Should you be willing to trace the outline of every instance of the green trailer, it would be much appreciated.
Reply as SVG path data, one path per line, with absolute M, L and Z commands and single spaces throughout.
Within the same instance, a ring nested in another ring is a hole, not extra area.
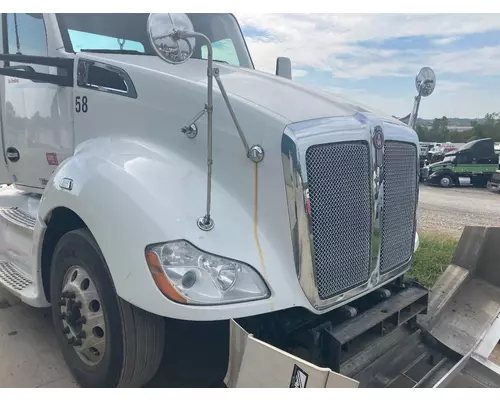
M 469 142 L 456 151 L 447 153 L 443 160 L 429 165 L 422 169 L 422 178 L 426 184 L 437 185 L 444 187 L 467 185 L 472 185 L 476 187 L 487 187 L 488 183 L 499 167 L 499 157 L 494 150 L 494 141 L 489 138 L 484 138 Z

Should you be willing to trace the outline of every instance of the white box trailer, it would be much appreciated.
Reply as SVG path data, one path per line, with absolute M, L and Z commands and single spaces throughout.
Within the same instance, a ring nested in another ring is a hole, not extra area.
M 418 245 L 416 214 L 418 195 L 418 138 L 414 131 L 398 120 L 291 81 L 289 59 L 278 59 L 276 76 L 256 71 L 236 19 L 229 14 L 1 14 L 0 107 L 3 161 L 0 165 L 0 199 L 0 284 L 24 302 L 35 307 L 51 307 L 56 336 L 67 365 L 81 387 L 104 387 L 158 385 L 207 386 L 222 382 L 234 360 L 229 354 L 232 320 L 278 355 L 293 354 L 323 373 L 327 367 L 340 381 L 370 385 L 371 379 L 349 378 L 362 364 L 344 364 L 367 349 L 365 336 L 388 338 L 394 327 L 413 330 L 417 315 L 427 312 L 428 290 L 404 279 Z M 230 380 L 245 385 L 264 380 L 242 375 Z M 244 357 L 241 371 L 254 371 L 255 362 Z

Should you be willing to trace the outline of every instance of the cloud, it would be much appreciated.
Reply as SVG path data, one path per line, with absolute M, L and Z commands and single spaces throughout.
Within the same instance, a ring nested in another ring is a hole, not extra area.
M 460 36 L 453 36 L 449 37 L 439 38 L 431 40 L 431 44 L 432 43 L 438 46 L 442 46 L 450 44 L 456 42 L 459 38 L 460 40 Z
M 243 14 L 238 15 L 243 26 L 265 32 L 267 37 L 260 36 L 247 38 L 248 44 L 257 68 L 271 72 L 278 56 L 290 57 L 294 66 L 298 69 L 308 67 L 330 71 L 335 77 L 358 79 L 380 76 L 413 76 L 422 65 L 429 65 L 442 72 L 460 73 L 471 72 L 482 74 L 497 74 L 500 69 L 500 46 L 466 49 L 449 53 L 443 53 L 438 49 L 426 48 L 418 50 L 412 49 L 382 49 L 376 46 L 376 42 L 390 39 L 415 36 L 428 36 L 430 43 L 443 45 L 458 40 L 460 35 L 500 29 L 500 17 L 492 14 L 434 14 L 430 15 L 354 14 Z M 372 48 L 360 45 L 360 41 L 370 41 L 374 44 Z M 490 62 L 486 63 L 484 57 L 489 57 Z M 441 37 L 432 39 L 436 34 Z
M 445 116 L 452 117 L 472 118 L 483 117 L 488 110 L 500 110 L 500 96 L 492 97 L 490 92 L 486 90 L 477 89 L 473 87 L 464 87 L 461 89 L 457 86 L 456 90 L 449 90 L 441 91 L 441 87 L 436 88 L 436 93 L 422 100 L 419 111 L 419 116 L 423 118 L 432 118 Z M 387 114 L 403 117 L 412 111 L 413 103 L 413 97 L 382 96 L 378 93 L 374 93 L 366 90 L 346 90 L 342 88 L 334 87 L 336 88 L 325 88 L 325 90 L 330 91 L 356 103 L 369 105 L 370 108 L 380 109 Z
M 422 66 L 430 66 L 435 70 L 437 77 L 437 86 L 434 94 L 422 102 L 420 114 L 424 118 L 441 115 L 472 117 L 500 109 L 500 49 L 500 42 L 495 42 L 495 38 L 500 38 L 500 19 L 498 14 L 283 14 L 264 14 L 241 13 L 236 14 L 246 35 L 247 43 L 257 69 L 274 74 L 276 57 L 283 56 L 292 58 L 293 78 L 301 81 L 375 107 L 393 115 L 406 115 L 412 109 L 414 92 L 413 79 Z
M 299 69 L 292 69 L 292 76 L 293 78 L 304 77 L 308 74 L 308 71 Z
M 345 43 L 366 40 L 383 39 L 425 35 L 430 36 L 448 36 L 474 33 L 500 29 L 500 20 L 496 14 L 358 14 L 263 14 L 239 13 L 235 15 L 243 26 L 250 26 L 273 35 L 286 42 L 292 39 L 302 42 L 307 41 L 313 37 L 321 43 Z
M 439 93 L 456 93 L 461 92 L 465 89 L 468 89 L 475 88 L 475 85 L 470 82 L 462 81 L 437 80 L 437 82 Z

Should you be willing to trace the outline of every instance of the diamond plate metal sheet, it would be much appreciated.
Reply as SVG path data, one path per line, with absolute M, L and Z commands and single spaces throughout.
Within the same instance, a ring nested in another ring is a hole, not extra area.
M 384 168 L 385 172 L 383 209 L 381 225 L 381 243 L 380 266 L 381 273 L 386 273 L 398 267 L 408 261 L 412 255 L 414 242 L 414 234 L 416 222 L 417 190 L 417 150 L 413 144 L 386 140 L 384 152 Z
M 306 152 L 306 160 L 307 176 L 311 209 L 311 220 L 318 292 L 321 299 L 326 299 L 360 285 L 368 280 L 370 268 L 371 222 L 370 155 L 367 143 L 350 143 L 332 143 L 310 146 Z
M 20 291 L 33 284 L 31 281 L 19 273 L 13 265 L 12 263 L 6 262 L 0 262 L 0 280 L 17 291 Z

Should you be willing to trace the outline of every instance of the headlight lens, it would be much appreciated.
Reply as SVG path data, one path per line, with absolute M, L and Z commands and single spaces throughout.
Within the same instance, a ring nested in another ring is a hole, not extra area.
M 146 250 L 146 258 L 153 277 L 158 287 L 165 295 L 173 300 L 190 304 L 210 305 L 248 301 L 262 299 L 269 297 L 270 291 L 258 273 L 251 267 L 244 263 L 209 254 L 198 249 L 185 240 L 178 241 L 149 246 Z

